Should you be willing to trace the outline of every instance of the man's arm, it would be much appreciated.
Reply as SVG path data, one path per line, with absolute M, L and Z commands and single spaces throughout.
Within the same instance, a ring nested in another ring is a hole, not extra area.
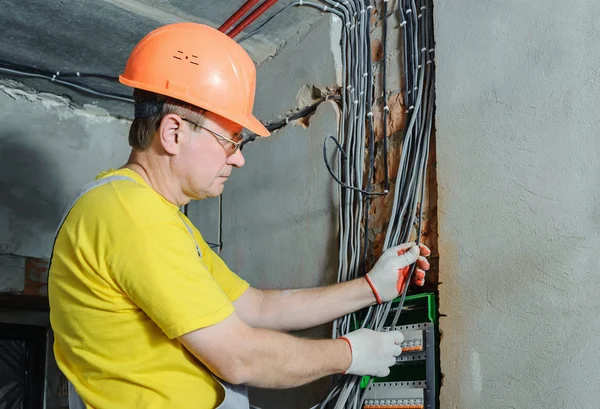
M 385 378 L 390 372 L 390 367 L 396 363 L 396 357 L 402 353 L 403 334 L 399 331 L 379 332 L 363 328 L 352 332 L 340 339 L 330 340 L 316 340 L 304 339 L 266 329 L 252 327 L 243 322 L 235 313 L 216 324 L 184 334 L 179 339 L 212 373 L 231 383 L 267 388 L 289 388 L 305 384 L 325 376 L 344 372 L 355 375 L 371 375 Z
M 347 342 L 341 339 L 333 340 L 308 340 L 269 330 L 252 327 L 245 324 L 235 313 L 218 324 L 191 332 L 179 338 L 184 345 L 217 376 L 231 383 L 267 388 L 289 388 L 305 384 L 322 377 L 346 371 L 350 367 L 352 360 L 351 350 Z
M 376 300 L 368 283 L 364 278 L 358 279 L 325 287 L 291 290 L 261 290 L 250 287 L 234 304 L 238 316 L 249 325 L 259 328 L 265 328 L 280 331 L 294 331 L 309 328 L 326 323 L 347 314 L 376 303 Z
M 408 271 L 408 266 L 416 261 L 417 267 L 414 275 L 415 281 L 422 286 L 424 282 L 425 270 L 429 269 L 429 263 L 425 257 L 419 257 L 419 250 L 412 242 L 390 249 L 383 255 L 369 274 L 370 282 L 364 277 L 326 287 L 291 290 L 260 290 L 250 287 L 234 304 L 238 316 L 249 325 L 259 328 L 265 328 L 280 331 L 292 331 L 305 329 L 330 322 L 340 317 L 374 304 L 379 300 L 383 302 L 391 300 L 402 291 Z M 430 254 L 430 250 L 421 244 L 421 250 L 426 257 Z M 405 258 L 406 249 L 414 248 L 413 254 Z

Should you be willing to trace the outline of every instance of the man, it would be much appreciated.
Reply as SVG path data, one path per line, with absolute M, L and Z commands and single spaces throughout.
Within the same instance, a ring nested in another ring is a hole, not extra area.
M 81 192 L 64 218 L 55 241 L 49 276 L 49 294 L 57 363 L 88 408 L 248 408 L 244 385 L 272 388 L 295 387 L 335 373 L 385 376 L 401 351 L 401 332 L 380 333 L 364 329 L 335 340 L 306 340 L 284 333 L 321 324 L 370 305 L 394 299 L 403 287 L 406 267 L 417 262 L 416 282 L 422 285 L 429 264 L 419 253 L 429 254 L 428 248 L 407 244 L 386 251 L 367 277 L 325 288 L 286 291 L 263 291 L 252 288 L 228 268 L 178 208 L 190 202 L 220 195 L 233 168 L 241 168 L 245 161 L 239 147 L 243 127 L 265 137 L 269 133 L 252 114 L 255 86 L 255 66 L 243 49 L 229 37 L 209 27 L 192 23 L 178 23 L 157 29 L 145 37 L 132 52 L 120 82 L 135 88 L 135 118 L 128 137 L 132 150 L 128 163 L 119 169 L 104 172 Z

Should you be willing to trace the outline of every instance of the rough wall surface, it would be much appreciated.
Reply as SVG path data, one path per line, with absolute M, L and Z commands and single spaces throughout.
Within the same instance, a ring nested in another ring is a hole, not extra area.
M 387 157 L 389 170 L 390 194 L 372 198 L 369 213 L 369 239 L 372 244 L 368 251 L 367 268 L 373 265 L 382 253 L 386 234 L 391 217 L 397 176 L 401 166 L 402 146 L 409 117 L 404 102 L 404 71 L 403 40 L 396 0 L 390 0 L 387 6 L 387 27 L 386 56 L 383 55 L 383 3 L 378 3 L 372 12 L 371 29 L 371 44 L 375 89 L 374 93 L 373 118 L 375 148 L 374 177 L 374 191 L 383 191 L 385 187 L 384 155 L 383 142 L 385 136 L 388 140 L 388 152 Z M 411 292 L 436 292 L 438 283 L 437 254 L 437 185 L 435 163 L 435 135 L 431 139 L 425 186 L 426 190 L 423 205 L 423 222 L 420 240 L 433 251 L 428 258 L 431 266 L 426 276 L 424 288 L 411 288 Z M 383 66 L 384 60 L 386 65 L 386 93 L 385 98 L 389 111 L 387 115 L 387 129 L 383 130 L 384 101 L 383 92 Z M 410 241 L 416 240 L 416 226 L 414 227 Z
M 129 124 L 108 115 L 102 110 L 94 107 L 74 108 L 66 98 L 38 92 L 10 80 L 0 80 L 0 171 L 0 293 L 11 293 L 40 296 L 47 296 L 47 263 L 43 260 L 49 257 L 56 228 L 65 209 L 75 192 L 103 169 L 120 166 L 128 156 L 127 132 Z M 52 339 L 49 333 L 47 353 L 46 404 L 49 408 L 67 407 L 65 378 L 60 374 L 52 355 Z M 14 323 L 45 326 L 49 326 L 47 311 L 0 309 L 0 323 Z
M 39 93 L 10 80 L 1 80 L 0 85 L 0 184 L 0 254 L 12 254 L 22 256 L 45 258 L 49 257 L 56 228 L 68 203 L 76 191 L 103 169 L 122 165 L 127 158 L 129 151 L 127 142 L 128 122 L 108 115 L 101 109 L 92 107 L 72 108 L 67 99 L 55 95 Z
M 442 319 L 441 366 L 444 377 L 441 395 L 441 408 L 597 408 L 600 397 L 597 372 L 600 365 L 600 320 L 596 314 L 600 306 L 597 281 L 600 234 L 600 124 L 598 120 L 600 15 L 600 2 L 585 0 L 574 4 L 558 1 L 500 1 L 476 2 L 461 0 L 436 3 L 437 133 L 439 207 L 440 293 L 441 311 L 449 316 Z
M 310 119 L 308 129 L 291 123 L 268 138 L 250 143 L 243 149 L 247 164 L 241 169 L 235 170 L 227 184 L 223 196 L 223 250 L 221 255 L 230 267 L 257 288 L 288 288 L 311 287 L 334 283 L 336 279 L 338 254 L 337 233 L 337 206 L 334 181 L 329 175 L 323 162 L 322 145 L 326 135 L 337 135 L 337 113 L 332 103 L 324 102 Z M 305 97 L 306 86 L 321 88 L 334 86 L 336 78 L 334 55 L 331 46 L 331 20 L 325 16 L 310 29 L 289 41 L 276 57 L 263 63 L 258 69 L 258 83 L 255 112 L 262 120 L 280 119 L 292 108 L 310 104 Z M 330 385 L 328 378 L 297 389 L 276 391 L 255 389 L 251 391 L 251 402 L 264 409 L 305 409 L 311 407 L 324 397 Z M 211 199 L 193 203 L 189 209 L 190 216 L 208 241 L 217 241 L 218 199 Z M 329 337 L 331 333 L 328 325 L 299 334 L 303 336 Z

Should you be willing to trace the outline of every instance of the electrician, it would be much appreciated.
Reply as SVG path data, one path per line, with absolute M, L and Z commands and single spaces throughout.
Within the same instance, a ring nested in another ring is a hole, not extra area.
M 69 381 L 71 407 L 114 408 L 169 408 L 232 409 L 249 408 L 246 385 L 268 388 L 291 388 L 336 373 L 385 376 L 401 351 L 402 333 L 393 331 L 385 333 L 362 329 L 338 339 L 308 340 L 285 333 L 323 324 L 364 307 L 394 299 L 404 287 L 406 268 L 416 262 L 415 284 L 423 285 L 429 250 L 409 243 L 387 250 L 366 277 L 322 288 L 282 291 L 258 290 L 239 277 L 212 251 L 193 224 L 178 209 L 190 201 L 219 196 L 233 169 L 243 167 L 245 160 L 239 148 L 243 127 L 265 138 L 270 133 L 252 114 L 256 79 L 255 66 L 245 51 L 233 39 L 210 27 L 193 23 L 178 23 L 158 28 L 140 41 L 131 54 L 120 82 L 134 88 L 135 116 L 128 135 L 132 153 L 124 167 L 103 172 L 80 192 L 63 219 L 55 240 L 49 275 L 51 323 L 55 336 L 54 350 L 58 365 Z

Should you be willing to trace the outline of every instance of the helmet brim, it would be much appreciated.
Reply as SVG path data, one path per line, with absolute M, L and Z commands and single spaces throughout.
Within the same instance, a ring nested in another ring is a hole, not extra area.
M 252 115 L 244 117 L 235 116 L 225 112 L 220 112 L 216 109 L 212 109 L 206 108 L 210 105 L 205 101 L 201 101 L 191 97 L 185 93 L 171 92 L 165 95 L 164 89 L 162 89 L 125 78 L 124 75 L 119 75 L 119 81 L 124 85 L 139 89 L 174 98 L 188 103 L 198 107 L 199 108 L 208 110 L 231 121 L 236 123 L 262 137 L 266 137 L 270 136 L 270 132 L 266 128 L 257 118 Z

